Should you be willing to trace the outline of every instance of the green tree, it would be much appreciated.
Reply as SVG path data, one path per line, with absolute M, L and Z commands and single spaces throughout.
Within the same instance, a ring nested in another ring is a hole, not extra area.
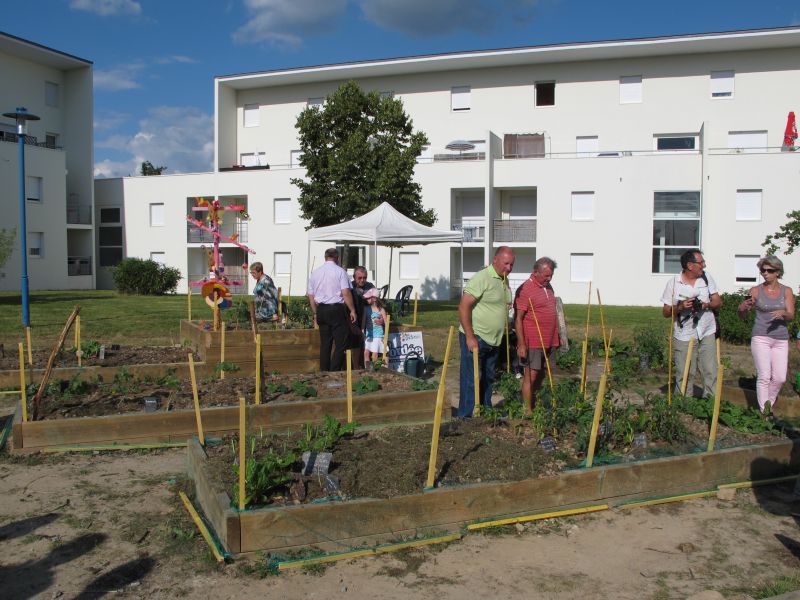
M 432 225 L 436 219 L 435 210 L 424 210 L 421 200 L 421 186 L 412 179 L 417 158 L 428 141 L 424 132 L 414 131 L 412 120 L 406 115 L 399 99 L 381 97 L 376 91 L 364 92 L 355 82 L 351 81 L 340 86 L 327 100 L 323 107 L 308 107 L 298 116 L 296 124 L 300 137 L 301 163 L 306 169 L 306 179 L 293 178 L 291 182 L 300 188 L 299 202 L 302 216 L 310 221 L 310 228 L 337 224 L 370 211 L 386 201 L 403 214 L 425 225 Z
M 149 161 L 144 161 L 141 165 L 141 175 L 146 176 L 154 176 L 161 175 L 168 168 L 164 166 L 160 166 L 156 167 Z
M 0 269 L 4 266 L 13 251 L 13 245 L 16 238 L 16 228 L 9 229 L 0 229 Z
M 775 255 L 780 249 L 780 245 L 785 242 L 786 246 L 784 254 L 789 256 L 800 244 L 800 210 L 796 210 L 786 214 L 788 219 L 787 223 L 779 227 L 777 231 L 771 235 L 767 235 L 762 245 L 765 249 L 766 255 Z

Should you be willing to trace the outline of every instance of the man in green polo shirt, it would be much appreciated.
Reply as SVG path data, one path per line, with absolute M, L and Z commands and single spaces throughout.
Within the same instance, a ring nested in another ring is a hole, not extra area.
M 480 380 L 479 398 L 483 406 L 491 406 L 492 387 L 494 376 L 494 369 L 508 318 L 508 312 L 511 301 L 511 294 L 507 282 L 507 276 L 512 271 L 515 259 L 513 250 L 507 246 L 501 246 L 496 251 L 492 264 L 483 269 L 470 279 L 464 290 L 459 307 L 459 337 L 461 350 L 459 407 L 456 412 L 456 417 L 469 417 L 473 414 L 475 402 L 473 367 L 473 352 L 478 352 L 478 364 Z

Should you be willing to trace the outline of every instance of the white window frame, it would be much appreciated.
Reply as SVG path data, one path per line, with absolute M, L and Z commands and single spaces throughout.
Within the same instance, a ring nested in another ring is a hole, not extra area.
M 737 189 L 735 207 L 736 221 L 762 221 L 763 190 L 757 189 Z
M 291 258 L 292 254 L 291 252 L 274 252 L 273 262 L 274 272 L 276 277 L 282 277 L 291 275 L 292 262 Z
M 260 127 L 260 104 L 245 104 L 243 107 L 243 128 Z
M 535 108 L 550 108 L 556 106 L 556 80 L 542 80 L 534 82 L 534 104 Z M 539 97 L 539 86 L 544 85 L 553 85 L 553 100 L 552 104 L 540 104 Z
M 399 275 L 399 279 L 404 280 L 415 280 L 419 278 L 420 266 L 420 252 L 399 252 L 398 269 Z
M 273 220 L 275 225 L 286 224 L 291 224 L 291 198 L 275 198 L 273 204 Z
M 753 153 L 766 152 L 768 147 L 768 134 L 767 130 L 743 130 L 739 131 L 728 131 L 728 148 L 738 153 Z
M 471 110 L 471 86 L 453 86 L 451 89 L 451 112 L 466 112 Z
M 594 259 L 594 253 L 570 253 L 570 281 L 582 283 L 593 281 Z
M 663 252 L 663 258 L 661 262 L 665 265 L 667 264 L 666 257 L 668 251 L 683 251 L 693 248 L 699 247 L 699 242 L 702 236 L 702 193 L 698 190 L 661 190 L 653 192 L 653 222 L 652 231 L 655 238 L 656 226 L 656 221 L 692 221 L 697 222 L 697 238 L 694 242 L 687 245 L 678 245 L 652 242 L 652 247 L 653 253 L 657 252 Z M 698 200 L 696 214 L 683 214 L 679 211 L 675 211 L 671 214 L 667 213 L 660 214 L 656 213 L 656 197 L 660 194 L 696 194 Z M 677 271 L 670 271 L 665 268 L 662 270 L 653 270 L 651 264 L 651 270 L 653 274 L 674 274 L 680 271 L 680 266 L 677 264 Z
M 45 81 L 45 106 L 57 108 L 60 106 L 60 84 L 53 82 Z
M 54 149 L 58 147 L 59 137 L 60 137 L 58 133 L 50 132 L 45 132 L 45 147 Z M 52 143 L 49 142 L 48 138 L 52 138 Z
M 599 136 L 593 135 L 595 136 L 576 136 L 576 156 L 596 156 L 599 152 Z
M 239 164 L 245 167 L 251 167 L 262 166 L 267 165 L 265 152 L 253 152 L 249 153 L 240 153 L 240 162 Z
M 149 203 L 149 222 L 151 227 L 161 227 L 165 226 L 166 217 L 165 214 L 165 207 L 164 203 Z M 159 217 L 159 208 L 160 206 L 160 220 Z
M 631 75 L 629 76 L 620 76 L 619 81 L 619 104 L 635 104 L 643 102 L 643 79 L 641 75 Z
M 693 133 L 672 133 L 668 134 L 653 134 L 653 150 L 660 153 L 667 152 L 692 153 L 699 153 L 699 134 Z M 660 139 L 677 139 L 693 139 L 694 148 L 690 149 L 659 149 L 658 144 Z
M 595 191 L 573 191 L 571 194 L 571 221 L 594 221 L 595 217 Z
M 325 97 L 314 97 L 307 99 L 307 107 L 315 107 L 321 109 L 325 106 Z
M 40 232 L 28 231 L 27 235 L 28 257 L 34 259 L 40 259 L 44 258 L 44 232 Z
M 710 71 L 710 97 L 713 99 L 730 99 L 734 97 L 735 79 L 735 70 Z
M 300 162 L 302 158 L 303 154 L 303 150 L 290 150 L 290 168 L 303 168 Z
M 42 204 L 43 182 L 43 178 L 41 177 L 26 175 L 26 197 L 27 201 Z
M 159 265 L 166 266 L 166 253 L 163 251 L 150 251 L 150 260 L 151 260 L 159 264 Z
M 757 283 L 759 274 L 757 263 L 761 257 L 757 254 L 747 255 L 737 253 L 734 257 L 734 265 L 735 281 L 738 283 Z
M 381 99 L 393 99 L 395 95 L 394 91 L 390 90 L 385 90 L 387 91 L 381 91 L 380 90 L 379 95 Z

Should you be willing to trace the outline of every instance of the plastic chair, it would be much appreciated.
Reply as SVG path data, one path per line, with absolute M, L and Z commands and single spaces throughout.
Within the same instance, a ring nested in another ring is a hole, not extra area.
M 410 297 L 413 290 L 413 285 L 406 285 L 400 289 L 396 295 L 394 302 L 399 315 L 404 317 L 406 310 L 410 308 Z
M 388 298 L 389 289 L 389 285 L 388 284 L 383 286 L 378 289 L 378 295 L 379 299 L 384 300 Z

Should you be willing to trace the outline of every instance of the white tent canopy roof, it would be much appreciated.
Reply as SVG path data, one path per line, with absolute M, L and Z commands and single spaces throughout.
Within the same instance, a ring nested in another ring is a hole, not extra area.
M 349 221 L 335 225 L 308 230 L 308 241 L 332 241 L 354 243 L 372 242 L 381 245 L 420 245 L 432 243 L 462 242 L 462 232 L 456 231 L 440 230 L 422 225 L 400 213 L 388 203 L 384 202 L 380 206 L 365 214 Z

